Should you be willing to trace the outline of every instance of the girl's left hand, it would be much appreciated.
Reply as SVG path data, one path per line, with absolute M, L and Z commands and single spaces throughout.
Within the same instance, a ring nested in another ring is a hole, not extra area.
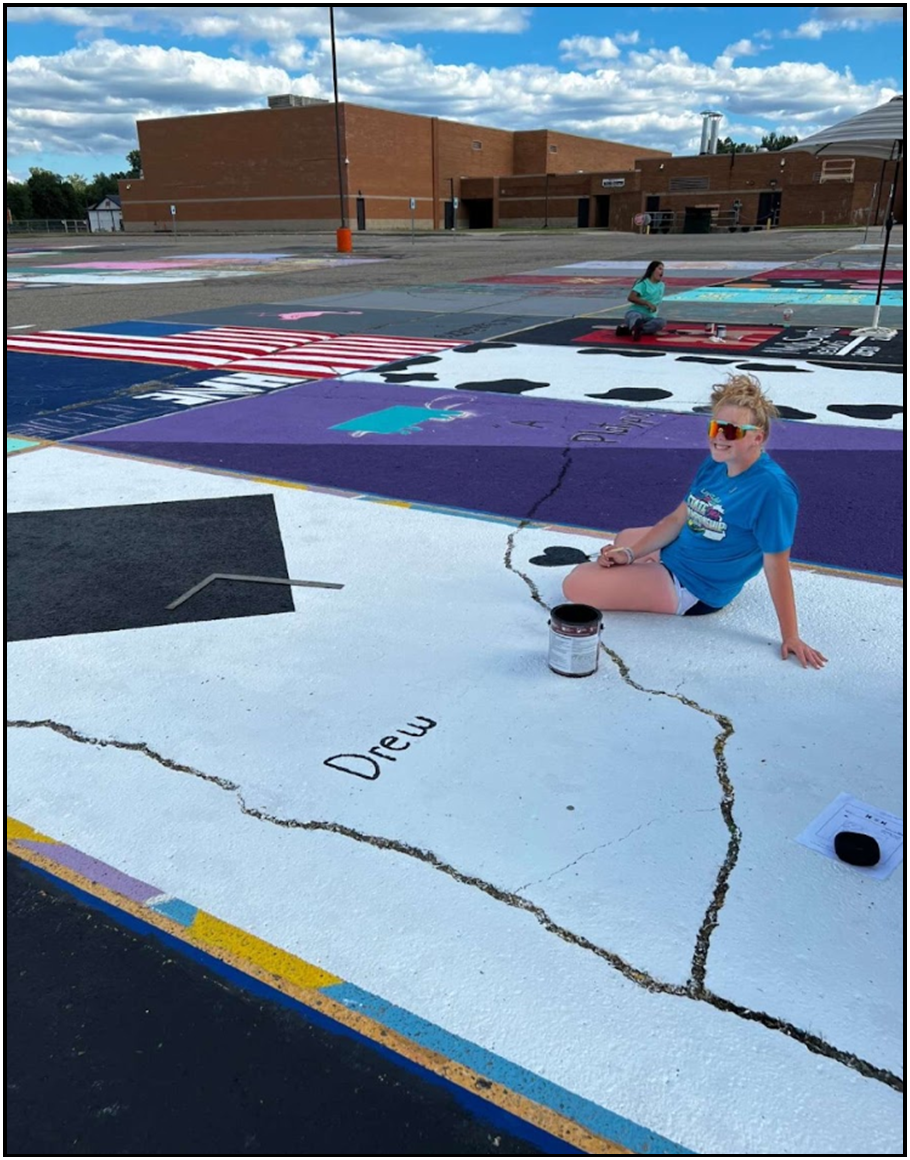
M 818 651 L 809 646 L 798 637 L 790 637 L 783 640 L 781 648 L 781 657 L 785 661 L 791 653 L 795 656 L 803 668 L 810 667 L 821 670 L 827 662 L 827 658 Z

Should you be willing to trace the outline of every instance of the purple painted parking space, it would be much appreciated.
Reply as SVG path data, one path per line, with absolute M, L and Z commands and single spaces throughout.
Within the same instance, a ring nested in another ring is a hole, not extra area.
M 705 450 L 705 417 L 466 392 L 446 392 L 338 380 L 309 383 L 277 393 L 173 415 L 74 440 L 82 444 L 145 457 L 513 517 L 608 529 L 656 521 L 680 498 Z M 901 574 L 903 554 L 899 535 L 869 535 L 869 528 L 902 527 L 902 433 L 782 421 L 773 431 L 771 451 L 801 487 L 802 509 L 794 557 L 837 567 Z

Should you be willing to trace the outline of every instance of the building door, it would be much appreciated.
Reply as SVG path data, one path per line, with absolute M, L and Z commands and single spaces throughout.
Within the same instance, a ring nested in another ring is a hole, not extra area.
M 356 199 L 356 211 L 357 227 L 358 231 L 362 231 L 366 229 L 366 215 L 365 198 L 359 193 Z
M 583 197 L 578 199 L 577 224 L 578 228 L 585 228 L 589 226 L 590 210 L 590 197 Z
M 479 198 L 475 199 L 463 199 L 462 203 L 467 214 L 469 229 L 488 229 L 493 227 L 493 199 Z
M 761 192 L 759 198 L 757 220 L 757 226 L 764 229 L 769 223 L 773 227 L 779 224 L 782 195 L 780 191 Z
M 449 230 L 454 229 L 455 223 L 455 209 L 452 200 L 447 200 L 444 204 L 444 229 Z
M 595 211 L 594 226 L 602 228 L 608 228 L 610 220 L 610 195 L 596 195 L 594 200 L 595 202 Z

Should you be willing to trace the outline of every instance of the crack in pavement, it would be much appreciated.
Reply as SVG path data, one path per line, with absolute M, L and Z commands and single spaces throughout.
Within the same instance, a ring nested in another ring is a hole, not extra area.
M 546 883 L 600 850 L 622 842 L 641 830 L 650 826 L 659 819 L 655 818 L 634 828 L 620 838 L 601 843 L 589 850 L 583 852 L 569 863 L 542 878 L 527 883 L 517 889 L 518 894 L 531 887 Z
M 287 829 L 331 833 L 385 851 L 401 854 L 422 862 L 459 883 L 478 890 L 495 900 L 530 915 L 549 933 L 582 950 L 588 951 L 607 963 L 630 981 L 652 993 L 705 1002 L 717 1009 L 760 1024 L 799 1042 L 810 1051 L 840 1063 L 899 1092 L 904 1091 L 904 1082 L 900 1077 L 853 1054 L 836 1048 L 819 1037 L 764 1012 L 755 1011 L 726 999 L 702 987 L 666 983 L 635 967 L 620 956 L 556 923 L 543 908 L 476 876 L 467 874 L 441 859 L 433 852 L 398 840 L 365 833 L 339 823 L 280 817 L 248 806 L 237 783 L 166 758 L 145 743 L 96 738 L 79 732 L 71 726 L 48 719 L 38 721 L 7 720 L 7 728 L 30 729 L 48 729 L 75 743 L 138 753 L 167 769 L 195 777 L 235 795 L 243 815 Z
M 529 881 L 516 889 L 516 893 L 521 893 L 531 887 L 549 882 L 553 879 L 597 852 L 608 847 L 622 843 L 638 832 L 664 819 L 662 816 L 640 824 L 629 831 L 621 837 L 601 843 L 589 850 L 583 852 L 569 863 L 538 879 Z M 704 809 L 672 811 L 672 816 L 695 813 L 715 813 L 715 807 L 704 808 Z
M 732 721 L 723 714 L 706 708 L 679 692 L 647 688 L 632 678 L 630 668 L 622 657 L 601 640 L 600 647 L 613 663 L 624 682 L 637 691 L 652 696 L 667 697 L 715 721 L 720 728 L 713 742 L 716 774 L 721 790 L 720 810 L 728 835 L 726 854 L 717 874 L 712 895 L 699 928 L 694 946 L 689 979 L 683 988 L 666 991 L 704 1002 L 745 1019 L 759 1022 L 770 1029 L 780 1031 L 802 1043 L 810 1050 L 837 1060 L 868 1077 L 876 1079 L 903 1092 L 903 1079 L 845 1052 L 840 1052 L 820 1038 L 763 1012 L 756 1012 L 718 996 L 706 987 L 707 962 L 712 934 L 718 925 L 720 912 L 727 896 L 731 876 L 740 852 L 742 834 L 734 818 L 735 790 L 729 775 L 725 751 L 727 742 L 735 731 Z M 533 579 L 513 565 L 516 536 L 529 526 L 538 509 L 561 488 L 571 464 L 571 448 L 565 447 L 563 454 L 564 461 L 554 486 L 537 501 L 508 537 L 504 557 L 505 569 L 523 579 L 534 601 L 548 612 L 552 611 Z M 652 991 L 657 981 L 641 972 L 650 982 L 645 984 Z
M 688 986 L 697 994 L 705 989 L 706 969 L 711 937 L 719 922 L 719 917 L 729 886 L 729 880 L 738 859 L 742 836 L 733 816 L 735 793 L 729 774 L 725 754 L 725 744 L 734 731 L 733 723 L 724 715 L 705 708 L 681 693 L 647 688 L 632 679 L 629 667 L 622 658 L 601 640 L 600 647 L 617 668 L 624 682 L 637 691 L 653 696 L 668 697 L 695 711 L 716 721 L 722 731 L 715 736 L 714 751 L 716 774 L 722 791 L 720 805 L 721 814 L 728 832 L 727 852 L 718 873 L 712 895 L 695 940 Z M 548 492 L 538 499 L 507 539 L 504 561 L 505 569 L 520 577 L 527 586 L 534 601 L 548 612 L 552 611 L 533 580 L 513 564 L 516 536 L 527 527 L 540 507 L 561 489 L 572 463 L 571 448 L 567 446 L 562 453 L 563 462 L 554 484 Z

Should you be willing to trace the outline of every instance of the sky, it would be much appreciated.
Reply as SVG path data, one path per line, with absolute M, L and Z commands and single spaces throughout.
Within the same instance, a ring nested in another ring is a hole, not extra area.
M 902 93 L 905 7 L 901 6 L 680 6 L 334 6 L 339 100 L 509 130 L 545 128 L 684 154 L 698 153 L 704 109 L 723 113 L 718 137 L 757 145 L 768 131 L 803 137 Z M 289 93 L 333 99 L 329 6 L 7 6 L 7 178 L 25 180 L 32 166 L 84 177 L 127 170 L 126 154 L 138 147 L 137 120 L 265 107 L 268 96 Z

